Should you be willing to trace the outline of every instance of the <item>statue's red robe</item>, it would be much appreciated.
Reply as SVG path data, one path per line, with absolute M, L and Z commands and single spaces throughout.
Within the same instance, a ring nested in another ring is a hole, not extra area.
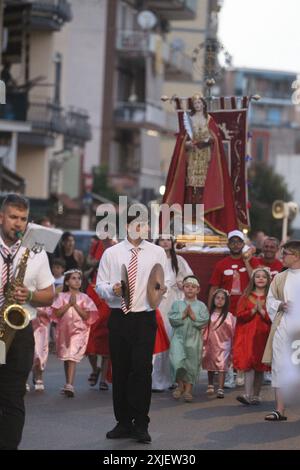
M 211 158 L 208 169 L 205 184 L 202 203 L 204 204 L 204 219 L 206 224 L 216 232 L 220 234 L 225 235 L 232 230 L 237 229 L 238 225 L 232 188 L 232 183 L 229 174 L 224 150 L 219 130 L 213 118 L 208 116 L 208 125 L 213 141 L 211 148 Z M 178 203 L 182 208 L 185 202 L 186 186 L 187 154 L 186 155 L 185 143 L 188 137 L 182 122 L 182 113 L 180 113 L 180 130 L 177 136 L 176 143 L 168 173 L 166 184 L 166 190 L 163 199 L 163 203 L 170 205 Z

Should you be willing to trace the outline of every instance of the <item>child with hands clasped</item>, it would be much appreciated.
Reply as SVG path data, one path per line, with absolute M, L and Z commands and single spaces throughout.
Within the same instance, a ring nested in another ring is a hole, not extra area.
M 236 314 L 237 320 L 234 340 L 233 353 L 233 364 L 236 369 L 241 370 L 245 372 L 245 394 L 237 396 L 237 400 L 245 405 L 256 405 L 260 403 L 260 393 L 264 371 L 270 371 L 269 367 L 262 363 L 262 358 L 272 323 L 266 309 L 266 298 L 271 280 L 270 268 L 260 267 L 253 271 L 250 282 L 243 295 L 238 302 Z
M 236 319 L 229 311 L 229 292 L 220 288 L 215 291 L 212 298 L 210 309 L 210 318 L 209 323 L 205 330 L 203 336 L 204 342 L 202 368 L 208 370 L 208 383 L 207 394 L 211 397 L 214 393 L 214 374 L 218 371 L 218 383 L 217 398 L 224 399 L 224 391 L 225 373 L 231 365 L 232 357 L 232 350 Z
M 173 391 L 173 398 L 178 399 L 182 396 L 187 403 L 193 401 L 192 388 L 196 381 L 198 376 L 200 364 L 200 357 L 202 349 L 202 337 L 200 331 L 208 322 L 209 318 L 209 314 L 207 308 L 203 302 L 197 300 L 197 296 L 200 291 L 200 285 L 198 279 L 194 276 L 186 276 L 183 281 L 184 300 L 179 300 L 174 302 L 168 315 L 170 323 L 174 330 L 170 346 L 170 358 L 172 377 L 173 381 L 177 383 L 178 387 Z
M 76 363 L 79 363 L 84 356 L 88 340 L 91 325 L 95 322 L 98 316 L 97 308 L 93 301 L 85 294 L 80 291 L 82 280 L 82 271 L 75 269 L 66 272 L 64 279 L 63 292 L 59 293 L 52 306 L 52 310 L 54 319 L 57 323 L 56 332 L 56 341 L 57 355 L 64 363 L 64 367 L 66 380 L 66 384 L 61 391 L 68 397 L 74 397 L 74 389 L 73 385 L 74 381 L 76 367 Z

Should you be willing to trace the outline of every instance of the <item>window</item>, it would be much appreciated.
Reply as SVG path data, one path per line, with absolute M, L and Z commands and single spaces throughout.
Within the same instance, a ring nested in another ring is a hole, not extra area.
M 281 112 L 282 111 L 276 108 L 270 108 L 267 113 L 267 121 L 269 124 L 276 125 L 280 125 L 282 120 Z

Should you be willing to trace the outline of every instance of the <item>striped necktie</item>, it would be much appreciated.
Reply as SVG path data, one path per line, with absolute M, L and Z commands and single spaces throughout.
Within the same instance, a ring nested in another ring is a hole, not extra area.
M 1 256 L 3 260 L 2 270 L 1 274 L 0 297 L 0 306 L 2 305 L 5 299 L 6 288 L 7 288 L 13 276 L 13 260 L 16 253 L 20 245 L 20 242 L 15 243 L 10 249 L 3 245 L 0 245 Z
M 124 299 L 122 299 L 121 303 L 121 307 L 124 313 L 126 314 L 131 311 L 133 303 L 133 299 L 135 291 L 136 283 L 137 272 L 138 262 L 138 254 L 140 250 L 140 248 L 132 248 L 131 250 L 132 254 L 128 268 L 128 272 L 129 294 L 129 307 L 127 308 L 125 304 Z

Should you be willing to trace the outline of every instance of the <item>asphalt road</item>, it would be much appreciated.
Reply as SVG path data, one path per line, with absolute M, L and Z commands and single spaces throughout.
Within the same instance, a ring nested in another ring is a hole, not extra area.
M 238 403 L 235 398 L 242 389 L 226 390 L 225 399 L 207 398 L 205 394 L 206 386 L 206 374 L 202 372 L 199 385 L 195 388 L 195 398 L 193 403 L 176 402 L 168 392 L 152 395 L 150 432 L 153 443 L 145 446 L 129 439 L 112 441 L 105 438 L 105 433 L 115 425 L 113 413 L 111 388 L 108 392 L 89 387 L 87 380 L 90 370 L 86 359 L 79 365 L 75 382 L 76 396 L 72 399 L 60 395 L 59 390 L 64 383 L 63 364 L 51 354 L 45 374 L 46 391 L 42 393 L 31 391 L 26 395 L 26 421 L 20 449 L 51 450 L 140 450 L 145 447 L 149 450 L 170 450 L 261 449 L 272 449 L 277 450 L 290 449 L 300 449 L 300 406 L 288 409 L 288 422 L 264 422 L 264 415 L 273 409 L 273 393 L 270 386 L 264 386 L 262 405 L 247 407 Z

